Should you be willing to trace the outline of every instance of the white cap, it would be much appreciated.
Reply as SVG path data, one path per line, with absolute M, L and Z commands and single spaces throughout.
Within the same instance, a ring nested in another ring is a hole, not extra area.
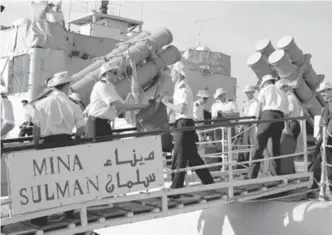
M 257 89 L 253 86 L 247 85 L 246 84 L 243 90 L 244 93 L 249 92 L 255 92 L 256 90 Z
M 320 85 L 317 90 L 319 92 L 329 89 L 332 89 L 332 84 L 331 83 L 327 81 L 323 81 Z
M 68 72 L 66 71 L 65 71 L 58 73 L 54 74 L 54 75 L 49 81 L 48 79 L 47 86 L 49 88 L 54 87 L 59 85 L 72 82 L 73 80 L 72 78 L 68 76 Z
M 116 71 L 120 68 L 112 63 L 105 63 L 101 66 L 100 71 L 99 77 L 103 76 L 106 72 L 112 71 Z
M 178 62 L 174 64 L 172 68 L 172 70 L 176 71 L 177 72 L 183 76 L 185 77 L 186 75 L 184 70 L 184 66 L 183 63 L 179 62 Z
M 214 96 L 215 99 L 219 97 L 219 96 L 223 94 L 227 94 L 227 92 L 222 88 L 218 88 L 215 93 Z
M 198 97 L 205 98 L 209 98 L 210 96 L 210 95 L 207 90 L 199 90 L 197 94 Z
M 270 74 L 266 74 L 268 75 L 263 76 L 260 86 L 260 88 L 268 81 L 274 81 L 278 79 L 274 77 Z

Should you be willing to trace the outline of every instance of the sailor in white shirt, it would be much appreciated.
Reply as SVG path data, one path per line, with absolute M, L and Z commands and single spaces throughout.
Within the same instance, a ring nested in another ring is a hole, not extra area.
M 197 121 L 203 121 L 204 119 L 204 109 L 205 105 L 207 102 L 210 96 L 207 90 L 199 90 L 197 94 L 198 97 L 201 97 L 196 101 L 194 102 L 194 106 L 193 110 L 194 120 Z
M 14 119 L 13 107 L 11 102 L 6 95 L 8 91 L 4 84 L 4 83 L 1 77 L 1 83 L 2 83 L 0 87 L 1 91 L 1 104 L 0 102 L 1 108 L 1 139 L 4 139 L 9 132 L 13 129 L 15 124 Z
M 176 128 L 194 127 L 193 112 L 194 100 L 193 93 L 186 81 L 186 75 L 184 71 L 184 67 L 181 62 L 177 62 L 173 67 L 172 72 L 172 81 L 175 83 L 173 99 L 173 103 L 171 103 L 167 97 L 163 98 L 162 102 L 175 112 L 175 124 Z M 173 154 L 172 169 L 177 169 L 184 168 L 188 165 L 193 166 L 204 165 L 204 162 L 198 153 L 196 144 L 197 136 L 195 130 L 190 131 L 180 132 L 174 133 L 174 147 Z M 172 183 L 171 188 L 181 188 L 184 186 L 185 172 L 179 172 L 172 175 Z M 195 171 L 201 180 L 203 184 L 209 184 L 214 182 L 214 181 L 208 169 L 204 168 Z
M 212 119 L 221 118 L 226 118 L 239 117 L 239 112 L 237 106 L 234 101 L 232 101 L 227 99 L 227 92 L 222 88 L 218 88 L 215 93 L 214 95 L 215 101 L 211 107 L 211 111 Z
M 39 149 L 48 148 L 60 147 L 75 144 L 74 140 L 72 138 L 72 132 L 75 126 L 76 128 L 76 138 L 80 138 L 84 133 L 85 129 L 83 117 L 83 112 L 78 105 L 69 99 L 68 95 L 70 91 L 70 83 L 72 82 L 72 78 L 68 76 L 68 72 L 64 71 L 56 74 L 48 81 L 47 85 L 52 91 L 46 96 L 36 101 L 33 108 L 33 104 L 28 104 L 28 109 L 30 113 L 34 127 L 33 134 L 35 143 Z M 30 222 L 36 225 L 43 226 L 47 224 L 47 216 L 33 219 Z M 73 211 L 67 211 L 66 214 L 67 218 L 73 219 L 74 217 Z M 40 137 L 43 137 L 43 142 L 39 146 Z
M 247 100 L 244 101 L 243 106 L 243 116 L 245 117 L 256 116 L 258 101 L 254 96 L 256 89 L 254 86 L 250 86 L 246 85 L 243 91 L 246 95 L 247 96 Z
M 247 98 L 243 105 L 243 116 L 248 117 L 255 116 L 257 111 L 257 107 L 258 101 L 254 96 L 256 90 L 254 86 L 250 86 L 246 85 L 244 88 L 243 92 L 246 94 Z M 251 124 L 247 125 L 243 125 L 240 132 L 243 132 L 242 140 L 242 144 L 247 147 L 254 145 L 256 134 L 255 131 L 256 129 L 254 124 Z M 240 153 L 239 156 L 239 161 L 247 161 L 249 160 L 250 152 L 246 152 L 244 153 Z
M 280 80 L 276 82 L 276 86 L 287 94 L 287 96 L 289 104 L 289 111 L 287 116 L 291 118 L 299 117 L 303 116 L 303 111 L 302 106 L 301 104 L 292 91 L 293 89 L 288 84 L 290 83 L 285 79 L 280 79 Z M 300 126 L 299 122 L 296 120 L 292 120 L 291 122 L 290 120 L 287 126 L 292 122 L 296 122 L 297 123 L 296 125 Z M 293 127 L 296 124 L 292 124 Z M 290 130 L 285 130 L 288 131 Z
M 262 80 L 258 97 L 258 103 L 257 116 L 261 120 L 276 120 L 284 118 L 289 112 L 289 104 L 287 96 L 282 90 L 278 89 L 275 85 L 276 78 L 271 75 L 265 75 Z M 263 159 L 263 152 L 267 146 L 268 140 L 270 138 L 272 138 L 273 153 L 274 156 L 280 156 L 280 141 L 281 135 L 285 125 L 283 121 L 276 121 L 274 122 L 266 123 L 262 123 L 258 124 L 257 131 L 257 135 L 256 148 L 252 160 Z M 257 178 L 259 171 L 260 166 L 260 162 L 255 162 L 250 165 L 248 174 L 248 178 Z M 275 158 L 276 166 L 276 173 L 279 174 L 280 170 L 280 160 Z
M 119 112 L 126 110 L 138 110 L 144 108 L 148 106 L 148 104 L 126 104 L 117 92 L 114 85 L 121 79 L 118 75 L 118 67 L 113 65 L 110 63 L 105 63 L 101 68 L 100 76 L 101 80 L 96 83 L 93 88 L 90 97 L 90 104 L 86 108 L 84 112 L 88 117 L 87 124 L 87 136 L 90 137 L 107 136 L 112 137 L 112 131 L 110 121 L 113 121 Z
M 291 86 L 290 87 L 289 83 L 287 79 L 280 79 L 280 80 L 276 82 L 276 86 L 287 94 L 287 96 L 289 104 L 289 112 L 287 116 L 287 117 L 292 118 L 300 117 L 304 115 L 303 111 L 302 106 L 298 99 L 296 97 Z M 301 133 L 303 128 L 300 123 L 296 120 L 292 120 L 285 123 L 285 126 L 284 133 L 293 136 L 294 138 L 297 142 L 297 152 L 303 145 L 303 139 L 297 137 L 302 134 Z
M 234 101 L 227 99 L 227 91 L 222 88 L 218 88 L 215 93 L 214 95 L 215 101 L 211 107 L 211 113 L 212 119 L 231 118 L 235 118 L 239 117 L 239 111 L 237 106 Z M 222 130 L 218 128 L 214 131 L 213 140 L 213 141 L 217 141 L 222 139 Z M 222 150 L 222 146 L 221 142 L 216 142 L 215 145 L 216 146 L 218 151 Z M 236 135 L 235 134 L 235 127 L 231 127 L 232 136 Z M 226 138 L 227 134 L 225 131 L 225 134 L 224 138 Z

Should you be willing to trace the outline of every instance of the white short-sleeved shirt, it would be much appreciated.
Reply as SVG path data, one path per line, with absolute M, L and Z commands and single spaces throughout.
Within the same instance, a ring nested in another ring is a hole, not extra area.
M 245 101 L 243 105 L 243 115 L 244 117 L 255 116 L 257 113 L 258 100 L 255 98 L 253 98 L 253 99 Z
M 110 104 L 115 101 L 124 102 L 123 100 L 118 94 L 114 86 L 114 85 L 106 83 L 105 81 L 98 81 L 94 86 L 90 96 L 90 103 L 86 109 L 85 112 L 90 116 L 98 118 L 110 120 L 114 120 L 116 116 L 117 111 L 115 107 Z
M 47 97 L 36 102 L 35 107 L 35 112 L 32 116 L 32 122 L 36 125 L 40 127 L 41 131 L 41 137 L 63 134 L 72 134 L 74 127 L 78 128 L 84 126 L 84 122 L 83 113 L 79 106 L 69 99 L 67 95 L 61 91 L 55 90 Z
M 285 115 L 289 113 L 289 104 L 287 94 L 281 90 L 277 88 L 274 84 L 270 84 L 259 91 L 258 97 L 257 99 L 261 105 L 261 111 L 269 110 L 280 111 Z
M 193 116 L 195 121 L 200 121 L 204 120 L 204 104 L 200 104 L 199 100 L 198 100 L 194 102 L 193 112 Z
M 193 115 L 194 99 L 193 93 L 191 89 L 188 84 L 184 81 L 182 81 L 175 85 L 173 97 L 173 103 L 174 105 L 185 104 L 187 105 L 187 108 L 185 109 L 183 114 L 177 113 L 175 111 L 175 120 L 182 119 L 180 118 L 187 119 L 194 119 Z
M 8 98 L 1 97 L 1 125 L 3 126 L 5 124 L 10 124 L 14 125 L 15 124 L 14 117 L 13 108 L 12 104 Z M 5 134 L 4 136 L 1 137 L 5 137 Z
M 221 102 L 220 100 L 216 100 L 216 101 L 211 107 L 211 114 L 212 118 L 216 118 L 218 117 L 218 113 L 220 112 L 225 116 L 227 117 L 227 113 L 228 114 L 238 113 L 239 112 L 237 106 L 234 101 L 229 101 Z
M 302 116 L 303 112 L 301 105 L 299 101 L 292 92 L 288 92 L 287 94 L 289 105 L 289 116 L 292 117 L 298 117 Z

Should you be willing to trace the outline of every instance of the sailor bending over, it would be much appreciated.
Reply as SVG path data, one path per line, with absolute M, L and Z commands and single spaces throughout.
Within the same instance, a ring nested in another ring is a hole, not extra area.
M 171 103 L 167 97 L 163 98 L 162 102 L 175 112 L 175 124 L 176 128 L 194 127 L 193 112 L 194 101 L 193 98 L 193 92 L 185 80 L 185 75 L 183 65 L 179 62 L 174 65 L 172 72 L 172 81 L 175 83 L 173 99 L 173 103 Z M 177 169 L 184 168 L 188 165 L 193 166 L 204 165 L 204 162 L 198 153 L 196 143 L 197 136 L 195 130 L 189 130 L 191 131 L 177 132 L 174 135 L 174 147 L 173 154 L 172 169 Z M 185 172 L 180 172 L 178 173 L 172 174 L 172 183 L 171 188 L 181 188 L 184 186 Z M 207 168 L 201 169 L 195 171 L 201 180 L 203 184 L 210 184 L 214 182 L 209 170 Z
M 258 97 L 258 102 L 259 102 L 256 116 L 259 117 L 259 120 L 275 120 L 282 119 L 289 111 L 289 104 L 288 99 L 286 94 L 275 86 L 276 78 L 271 75 L 265 75 L 262 80 Z M 255 151 L 253 155 L 252 160 L 257 160 L 263 158 L 263 152 L 267 146 L 268 141 L 271 137 L 272 139 L 273 156 L 280 156 L 280 141 L 281 135 L 285 125 L 283 121 L 274 121 L 267 123 L 259 123 L 257 127 L 257 138 L 256 142 Z M 248 178 L 257 178 L 259 171 L 260 166 L 260 162 L 255 162 L 250 165 L 248 174 Z M 276 165 L 276 172 L 279 176 L 280 172 L 280 159 L 275 159 Z
M 68 96 L 70 89 L 70 83 L 72 82 L 72 78 L 68 76 L 67 72 L 56 73 L 47 83 L 48 87 L 49 88 L 53 89 L 51 93 L 35 102 L 34 108 L 29 105 L 29 109 L 34 127 L 33 134 L 35 143 L 39 149 L 59 147 L 74 144 L 74 140 L 72 138 L 72 132 L 75 126 L 76 128 L 76 138 L 80 138 L 84 133 L 85 129 L 83 116 L 83 112 L 78 105 L 73 102 Z M 30 222 L 36 225 L 43 226 L 47 224 L 47 216 L 33 219 Z M 72 219 L 74 218 L 73 211 L 67 211 L 65 214 L 67 218 Z M 40 145 L 40 137 L 44 137 Z

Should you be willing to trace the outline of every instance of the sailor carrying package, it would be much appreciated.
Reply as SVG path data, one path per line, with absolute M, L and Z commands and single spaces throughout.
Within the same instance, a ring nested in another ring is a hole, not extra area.
M 168 128 L 169 118 L 168 119 L 167 109 L 165 105 L 158 99 L 154 99 L 149 101 L 150 102 L 149 106 L 139 111 L 136 116 L 136 124 L 138 132 L 147 131 L 162 130 Z M 161 135 L 162 141 L 162 148 L 163 152 L 171 152 L 173 148 L 172 137 L 172 136 L 169 131 Z

